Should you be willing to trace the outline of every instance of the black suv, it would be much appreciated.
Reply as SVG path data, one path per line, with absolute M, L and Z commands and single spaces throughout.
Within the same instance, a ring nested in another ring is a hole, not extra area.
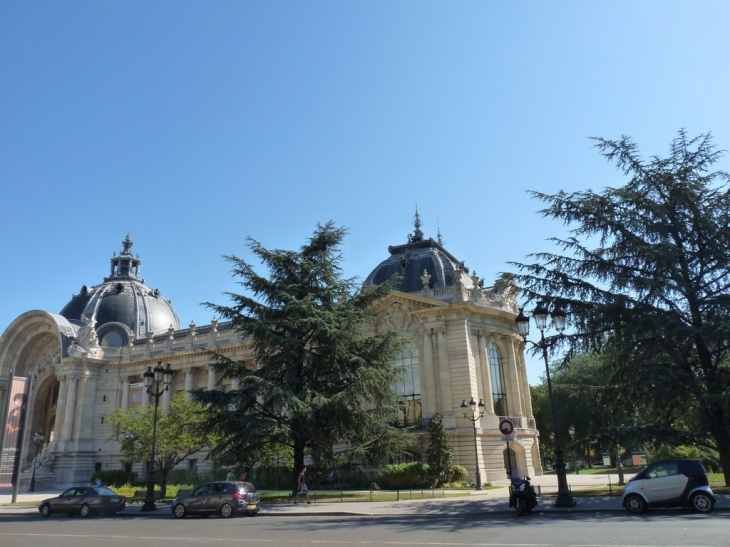
M 658 461 L 653 463 L 641 471 L 626 484 L 623 495 L 623 505 L 630 513 L 641 513 L 649 507 L 691 507 L 700 512 L 711 512 L 715 503 L 715 497 L 709 485 L 707 473 L 699 460 L 679 459 Z

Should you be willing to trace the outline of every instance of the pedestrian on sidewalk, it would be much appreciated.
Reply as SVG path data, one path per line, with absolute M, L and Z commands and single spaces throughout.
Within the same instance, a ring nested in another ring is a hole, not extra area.
M 304 495 L 306 499 L 308 504 L 312 504 L 309 499 L 308 488 L 306 484 L 306 473 L 307 469 L 305 465 L 299 474 L 298 479 L 298 487 L 297 494 L 295 497 L 295 505 L 298 501 L 298 496 Z

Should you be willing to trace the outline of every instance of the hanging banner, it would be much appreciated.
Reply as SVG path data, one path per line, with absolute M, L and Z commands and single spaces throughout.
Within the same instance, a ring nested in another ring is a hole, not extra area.
M 129 386 L 128 410 L 136 410 L 141 409 L 143 397 L 145 393 L 144 383 L 131 383 Z
M 28 378 L 18 377 L 13 377 L 9 392 L 7 409 L 5 414 L 4 433 L 2 451 L 2 457 L 0 461 L 0 485 L 11 485 L 13 480 L 23 437 L 23 429 L 26 406 Z

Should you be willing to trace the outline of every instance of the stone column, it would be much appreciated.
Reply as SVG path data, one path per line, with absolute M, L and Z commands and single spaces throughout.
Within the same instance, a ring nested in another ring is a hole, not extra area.
M 530 394 L 529 385 L 524 354 L 525 344 L 522 342 L 517 344 L 517 348 L 516 350 L 519 367 L 522 379 L 522 390 L 525 395 L 523 398 L 523 402 L 525 409 L 525 414 L 529 417 L 533 417 L 533 411 L 531 397 L 527 395 Z
M 145 410 L 149 408 L 150 404 L 150 396 L 148 393 L 144 383 L 144 378 L 143 376 L 142 391 L 141 402 L 141 406 L 142 410 Z
M 426 328 L 422 334 L 421 339 L 421 347 L 419 363 L 423 380 L 422 393 L 423 416 L 429 418 L 437 411 L 437 405 L 436 384 L 434 374 L 431 334 L 431 328 Z
M 192 395 L 191 393 L 194 388 L 194 377 L 195 371 L 193 367 L 185 367 L 185 383 L 186 399 L 191 401 Z
M 130 376 L 123 376 L 122 379 L 123 384 L 122 385 L 122 397 L 121 408 L 128 411 L 129 405 L 130 383 Z
M 174 371 L 173 373 L 170 385 L 168 389 L 164 391 L 162 395 L 162 399 L 161 403 L 162 409 L 166 409 L 169 407 L 170 401 L 172 394 L 172 387 L 174 379 Z
M 75 375 L 67 375 L 67 383 L 68 383 L 65 407 L 62 433 L 61 437 L 61 441 L 66 441 L 70 440 L 73 432 L 74 414 L 76 403 L 78 377 Z
M 94 368 L 85 372 L 82 380 L 83 386 L 77 399 L 77 414 L 79 417 L 78 424 L 74 423 L 74 428 L 78 427 L 78 435 L 75 435 L 75 440 L 92 441 L 92 428 L 93 422 L 97 419 L 95 411 L 95 405 L 96 391 L 99 375 L 98 369 Z
M 437 333 L 439 372 L 439 379 L 441 386 L 441 392 L 442 408 L 449 413 L 453 412 L 453 406 L 451 389 L 450 370 L 449 364 L 446 331 L 446 327 L 442 327 Z
M 78 381 L 76 402 L 74 415 L 72 441 L 79 441 L 81 434 L 82 424 L 84 417 L 83 413 L 84 409 L 84 400 L 90 374 L 89 371 L 83 371 Z M 87 414 L 93 415 L 93 405 L 87 409 Z
M 479 330 L 478 335 L 478 351 L 480 367 L 480 371 L 482 376 L 483 396 L 485 403 L 485 413 L 493 415 L 494 413 L 494 407 L 493 392 L 491 380 L 491 373 L 487 350 L 487 341 L 485 333 Z
M 514 410 L 509 413 L 515 417 L 524 415 L 521 392 L 520 380 L 520 376 L 518 371 L 514 347 L 514 339 L 510 336 L 502 338 L 506 347 L 509 366 L 508 366 L 510 378 L 510 388 L 513 394 L 514 399 Z
M 207 391 L 211 391 L 216 389 L 216 373 L 214 367 L 210 365 L 207 365 L 208 372 Z
M 67 405 L 67 401 L 69 381 L 67 375 L 59 375 L 59 379 L 60 383 L 58 399 L 57 400 L 56 421 L 54 426 L 53 441 L 57 442 L 61 440 L 63 431 L 65 414 Z

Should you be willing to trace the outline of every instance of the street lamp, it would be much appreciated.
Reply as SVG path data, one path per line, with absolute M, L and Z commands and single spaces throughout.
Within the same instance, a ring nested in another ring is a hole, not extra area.
M 147 488 L 146 499 L 140 511 L 152 511 L 157 510 L 155 503 L 154 491 L 156 429 L 157 421 L 157 414 L 160 396 L 169 389 L 173 373 L 169 362 L 164 369 L 160 360 L 154 370 L 149 367 L 143 375 L 145 388 L 147 393 L 154 398 L 153 433 L 152 438 L 150 459 L 148 463 L 147 484 Z
M 476 462 L 476 490 L 480 491 L 483 489 L 480 469 L 479 464 L 479 458 L 477 434 L 477 428 L 476 423 L 484 414 L 485 402 L 480 398 L 478 405 L 473 396 L 468 404 L 464 399 L 462 402 L 461 407 L 464 411 L 464 417 L 473 423 L 474 442 Z M 471 408 L 471 417 L 466 410 L 467 408 Z M 479 410 L 477 412 L 477 406 Z
M 558 492 L 554 507 L 572 507 L 576 505 L 568 486 L 565 468 L 566 467 L 562 445 L 560 439 L 554 403 L 548 359 L 548 344 L 545 339 L 544 332 L 547 326 L 548 314 L 552 319 L 552 325 L 561 335 L 565 327 L 566 313 L 556 305 L 550 314 L 544 303 L 540 302 L 532 313 L 537 327 L 541 333 L 540 342 L 536 343 L 526 340 L 529 333 L 529 319 L 521 309 L 516 320 L 519 332 L 523 339 L 542 350 L 545 366 L 550 408 L 553 422 L 555 466 L 558 483 Z
M 32 466 L 32 474 L 30 483 L 29 488 L 29 492 L 35 492 L 35 482 L 36 468 L 39 463 L 39 459 L 40 447 L 45 439 L 45 435 L 39 431 L 35 431 L 32 436 L 32 440 L 36 445 L 36 455 L 33 461 Z

